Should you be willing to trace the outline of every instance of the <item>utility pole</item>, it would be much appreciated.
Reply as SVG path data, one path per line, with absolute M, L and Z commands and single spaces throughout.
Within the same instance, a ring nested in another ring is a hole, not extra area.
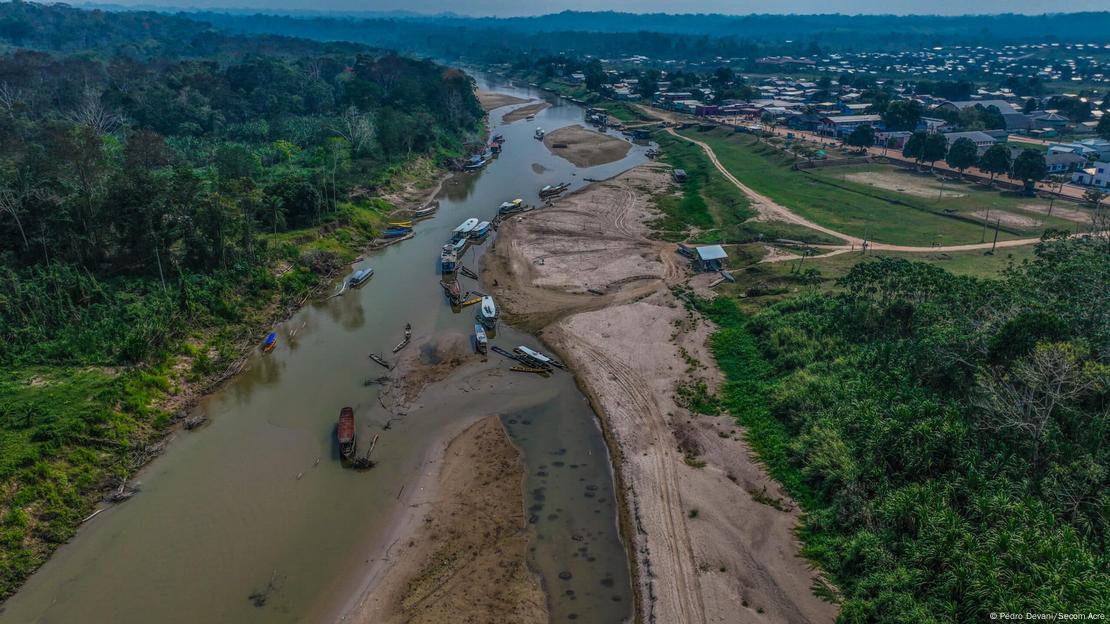
M 981 234 L 981 239 L 980 243 L 985 242 L 985 231 L 987 226 L 989 222 L 989 218 L 990 206 L 988 205 L 985 217 L 984 216 L 983 228 Z

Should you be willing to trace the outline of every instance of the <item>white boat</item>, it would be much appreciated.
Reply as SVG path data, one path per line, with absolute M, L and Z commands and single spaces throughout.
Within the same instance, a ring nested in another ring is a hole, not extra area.
M 548 357 L 543 354 L 524 346 L 520 346 L 516 349 L 528 358 L 544 365 L 553 365 L 553 361 Z
M 451 246 L 452 252 L 457 255 L 461 255 L 463 251 L 466 247 L 468 243 L 468 239 L 464 238 L 459 240 Z
M 480 353 L 486 353 L 488 346 L 488 338 L 486 332 L 481 324 L 475 324 L 474 328 L 475 330 L 475 340 L 476 350 Z
M 477 226 L 480 221 L 476 218 L 469 218 L 453 230 L 452 241 L 457 241 L 461 239 L 465 239 L 470 233 Z
M 478 320 L 486 327 L 495 327 L 498 317 L 498 312 L 493 297 L 487 295 L 482 297 L 477 316 Z
M 355 271 L 349 278 L 348 285 L 353 288 L 361 285 L 372 276 L 374 272 L 373 268 L 368 268 Z
M 527 121 L 531 121 L 535 119 L 535 114 L 529 114 L 525 117 Z
M 544 138 L 545 134 L 544 130 L 541 128 L 537 128 L 535 132 L 534 137 L 541 140 Z

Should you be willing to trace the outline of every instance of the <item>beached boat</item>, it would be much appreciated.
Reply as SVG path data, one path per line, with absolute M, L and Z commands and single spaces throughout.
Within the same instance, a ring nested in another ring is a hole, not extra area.
M 479 279 L 478 274 L 464 265 L 460 264 L 459 267 L 459 272 L 463 275 L 470 278 L 475 280 Z
M 556 185 L 547 185 L 540 189 L 539 194 L 540 197 L 546 197 L 561 194 L 569 188 L 569 183 L 564 182 Z
M 464 165 L 464 170 L 477 170 L 483 168 L 488 163 L 487 159 L 480 155 L 475 155 L 468 160 Z
M 498 319 L 498 311 L 494 300 L 492 296 L 487 295 L 482 297 L 477 317 L 481 324 L 489 328 L 495 327 Z
M 541 128 L 537 128 L 534 134 L 534 138 L 541 140 L 544 138 L 545 134 L 544 130 Z
M 473 217 L 467 219 L 454 229 L 452 233 L 452 242 L 467 238 L 469 235 L 478 224 L 479 220 Z
M 525 121 L 531 121 L 535 119 L 536 115 L 534 114 L 528 114 L 525 119 L 527 120 Z
M 438 202 L 434 201 L 419 209 L 412 211 L 413 219 L 418 219 L 427 218 L 433 215 L 439 208 Z
M 477 352 L 484 354 L 487 352 L 488 344 L 488 338 L 483 326 L 480 324 L 475 324 L 475 344 Z
M 277 334 L 274 332 L 270 332 L 264 340 L 262 344 L 262 348 L 263 352 L 268 353 L 274 350 L 276 346 L 277 338 Z
M 504 142 L 505 140 L 503 135 L 501 134 L 496 134 L 491 138 L 491 142 L 500 144 Z
M 409 220 L 404 220 L 402 221 L 392 221 L 387 223 L 388 226 L 393 227 L 412 229 L 413 225 L 413 221 Z
M 514 350 L 522 360 L 530 364 L 547 367 L 552 366 L 565 369 L 565 365 L 561 362 L 540 352 L 521 345 Z
M 457 254 L 455 255 L 461 256 L 469 243 L 468 239 L 464 238 L 457 241 L 452 245 L 452 250 Z
M 368 357 L 375 362 L 384 367 L 389 369 L 393 368 L 391 366 L 383 357 L 376 354 L 370 354 Z
M 499 208 L 499 214 L 503 215 L 521 211 L 525 208 L 522 199 L 518 198 L 510 202 L 503 202 Z
M 461 299 L 461 288 L 457 281 L 445 281 L 440 283 L 446 295 L 451 302 L 453 304 L 457 305 Z
M 356 442 L 354 412 L 351 407 L 344 407 L 341 411 L 337 425 L 336 434 L 341 456 L 345 460 L 349 460 L 353 458 L 356 448 Z
M 348 285 L 353 288 L 360 286 L 366 282 L 374 273 L 373 268 L 358 269 L 348 278 Z
M 451 245 L 445 245 L 445 247 L 441 254 L 440 261 L 440 265 L 441 271 L 445 274 L 450 274 L 455 272 L 458 267 L 458 257 Z
M 470 236 L 471 238 L 476 239 L 482 238 L 488 234 L 490 229 L 490 225 L 491 225 L 489 221 L 482 221 L 471 231 Z

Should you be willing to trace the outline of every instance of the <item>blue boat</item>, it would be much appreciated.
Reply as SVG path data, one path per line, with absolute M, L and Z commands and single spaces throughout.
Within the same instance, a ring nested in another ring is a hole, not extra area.
M 374 271 L 371 267 L 364 269 L 360 269 L 354 272 L 350 277 L 347 284 L 352 288 L 360 286 L 368 280 L 373 275 Z
M 397 238 L 405 236 L 413 232 L 413 228 L 395 227 L 390 227 L 385 230 L 383 234 L 383 238 Z
M 476 239 L 482 238 L 488 234 L 491 225 L 489 221 L 481 221 L 470 233 L 470 237 Z
M 442 273 L 447 274 L 454 273 L 458 268 L 458 260 L 457 255 L 452 245 L 445 245 L 440 258 L 440 265 Z
M 477 170 L 482 168 L 486 165 L 488 161 L 481 156 L 477 155 L 471 157 L 464 166 L 464 169 L 469 170 Z
M 277 335 L 275 332 L 270 332 L 265 339 L 262 345 L 262 350 L 267 353 L 271 351 L 276 347 Z

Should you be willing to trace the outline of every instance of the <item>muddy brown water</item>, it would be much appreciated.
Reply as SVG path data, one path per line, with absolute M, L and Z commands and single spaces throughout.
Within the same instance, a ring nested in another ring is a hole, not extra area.
M 625 554 L 619 536 L 611 467 L 595 415 L 570 375 L 561 371 L 549 379 L 506 373 L 509 382 L 488 391 L 470 393 L 460 403 L 426 406 L 418 419 L 403 418 L 382 429 L 387 418 L 377 401 L 378 387 L 362 383 L 385 372 L 367 354 L 386 352 L 401 340 L 405 323 L 411 321 L 416 339 L 446 332 L 472 333 L 474 307 L 456 311 L 447 305 L 438 282 L 438 252 L 454 227 L 470 216 L 491 220 L 501 202 L 519 197 L 538 204 L 537 190 L 546 184 L 568 181 L 577 190 L 586 177 L 604 179 L 645 161 L 645 147 L 637 146 L 620 162 L 581 170 L 551 153 L 533 135 L 536 126 L 549 130 L 583 121 L 582 107 L 531 89 L 514 87 L 481 77 L 483 87 L 523 97 L 543 97 L 554 104 L 532 120 L 502 126 L 500 119 L 511 107 L 491 112 L 491 131 L 506 135 L 504 154 L 481 172 L 456 176 L 444 186 L 435 218 L 419 223 L 414 238 L 374 254 L 352 268 L 374 267 L 376 275 L 364 286 L 341 297 L 309 304 L 276 329 L 281 341 L 272 355 L 254 355 L 245 370 L 198 406 L 212 421 L 197 432 L 177 434 L 165 454 L 140 473 L 141 492 L 127 503 L 106 510 L 84 526 L 2 607 L 0 622 L 85 623 L 318 622 L 335 620 L 360 587 L 370 554 L 380 546 L 389 521 L 398 513 L 398 492 L 413 480 L 432 445 L 468 417 L 500 413 L 526 464 L 525 502 L 532 536 L 530 563 L 542 579 L 554 622 L 620 622 L 630 617 L 632 598 Z M 340 467 L 334 440 L 335 419 L 343 405 L 355 407 L 362 449 L 375 433 L 381 433 L 374 470 L 362 473 Z M 534 338 L 502 324 L 491 343 L 510 349 L 520 344 L 543 348 Z M 483 246 L 472 246 L 463 263 L 476 270 Z M 489 366 L 509 367 L 492 352 Z M 463 290 L 480 286 L 462 276 Z

